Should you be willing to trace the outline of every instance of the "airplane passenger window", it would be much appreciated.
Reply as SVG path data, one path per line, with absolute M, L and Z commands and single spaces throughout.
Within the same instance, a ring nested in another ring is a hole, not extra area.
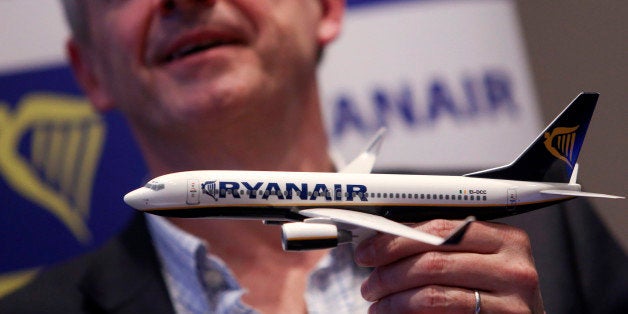
M 486 201 L 487 200 L 487 196 L 483 196 L 483 200 Z
M 423 195 L 422 193 L 420 196 L 421 199 L 424 199 L 425 197 L 424 193 Z

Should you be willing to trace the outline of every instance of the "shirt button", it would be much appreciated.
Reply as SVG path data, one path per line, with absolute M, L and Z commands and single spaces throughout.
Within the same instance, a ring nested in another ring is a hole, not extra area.
M 215 270 L 209 270 L 204 272 L 204 278 L 205 282 L 210 289 L 217 289 L 222 287 L 224 282 L 222 276 L 220 272 Z

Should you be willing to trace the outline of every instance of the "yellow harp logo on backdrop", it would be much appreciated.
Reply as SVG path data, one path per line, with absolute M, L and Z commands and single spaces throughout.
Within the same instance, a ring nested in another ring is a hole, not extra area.
M 573 169 L 574 149 L 577 135 L 576 132 L 580 125 L 573 127 L 558 127 L 552 130 L 551 133 L 547 132 L 544 135 L 545 139 L 544 144 L 546 148 L 552 155 L 568 164 Z
M 0 173 L 8 184 L 19 194 L 45 209 L 61 221 L 79 241 L 85 243 L 91 241 L 91 234 L 86 223 L 89 213 L 92 185 L 104 142 L 105 127 L 100 117 L 94 112 L 86 101 L 80 98 L 48 94 L 33 94 L 23 98 L 13 112 L 9 112 L 9 107 L 0 103 Z M 25 143 L 30 147 L 28 157 L 19 152 L 19 147 Z

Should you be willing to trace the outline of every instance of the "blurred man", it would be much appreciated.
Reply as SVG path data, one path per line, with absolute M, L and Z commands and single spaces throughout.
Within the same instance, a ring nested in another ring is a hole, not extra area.
M 333 171 L 333 164 L 326 153 L 327 141 L 322 122 L 316 76 L 317 65 L 323 49 L 340 34 L 344 0 L 78 0 L 66 2 L 66 8 L 74 33 L 67 47 L 74 72 L 94 107 L 101 112 L 116 108 L 124 112 L 140 146 L 153 177 L 167 173 L 195 169 L 279 170 L 294 171 Z M 528 238 L 523 230 L 503 224 L 474 222 L 460 245 L 446 248 L 436 247 L 382 234 L 363 242 L 354 252 L 348 245 L 330 251 L 284 252 L 278 243 L 280 229 L 252 221 L 166 219 L 139 215 L 126 232 L 99 251 L 44 272 L 32 285 L 8 298 L 3 306 L 49 312 L 188 313 L 248 313 L 256 310 L 266 313 L 361 313 L 370 308 L 370 313 L 479 313 L 544 313 L 538 278 Z M 416 228 L 440 235 L 448 234 L 459 222 L 438 220 L 420 224 Z

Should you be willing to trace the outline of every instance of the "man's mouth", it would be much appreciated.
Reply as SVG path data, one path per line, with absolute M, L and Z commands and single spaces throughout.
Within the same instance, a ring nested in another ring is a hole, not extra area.
M 202 41 L 183 45 L 172 51 L 174 52 L 167 54 L 163 60 L 164 63 L 168 63 L 179 60 L 192 55 L 207 51 L 214 48 L 222 46 L 229 45 L 237 44 L 237 41 L 221 40 L 212 39 L 210 40 Z
M 159 63 L 166 64 L 177 61 L 221 47 L 241 45 L 245 44 L 245 40 L 239 33 L 230 31 L 200 31 L 188 33 L 180 37 L 175 41 L 170 43 L 160 58 L 158 58 Z

